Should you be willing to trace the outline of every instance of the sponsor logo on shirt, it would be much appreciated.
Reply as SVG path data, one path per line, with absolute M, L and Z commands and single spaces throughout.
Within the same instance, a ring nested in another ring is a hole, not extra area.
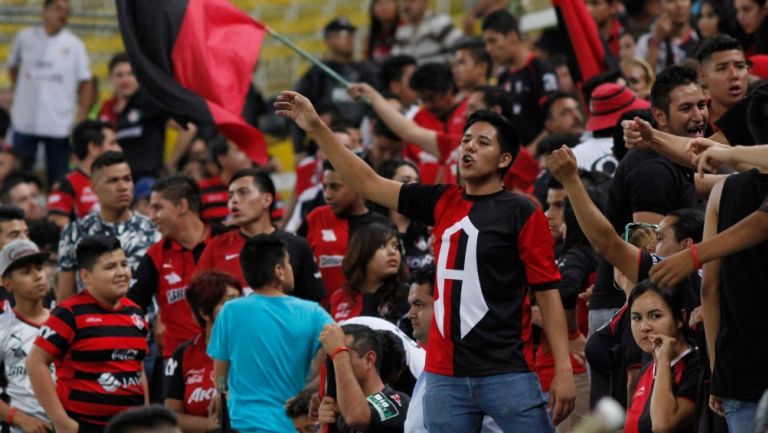
M 164 277 L 168 283 L 168 284 L 173 285 L 178 283 L 182 281 L 181 277 L 177 274 L 175 272 L 171 272 L 170 274 L 164 276 Z
M 227 254 L 229 255 L 225 255 L 225 260 L 228 261 L 232 260 L 239 257 L 239 254 Z
M 144 320 L 141 316 L 137 314 L 132 314 L 131 318 L 134 324 L 139 330 L 143 330 L 145 325 L 144 324 Z
M 323 268 L 340 267 L 344 256 L 340 255 L 321 255 L 319 258 L 318 268 Z
M 40 329 L 40 336 L 44 339 L 49 339 L 53 336 L 56 335 L 56 332 L 48 326 L 43 325 Z
M 168 376 L 173 376 L 175 371 L 178 366 L 178 362 L 175 359 L 171 358 L 166 362 L 165 371 L 165 375 Z
M 322 240 L 326 242 L 333 242 L 337 241 L 337 238 L 334 231 L 331 229 L 322 229 L 321 232 Z
M 367 399 L 371 406 L 377 413 L 381 422 L 398 416 L 399 412 L 397 407 L 387 396 L 380 392 L 367 397 Z
M 185 376 L 185 383 L 189 385 L 203 383 L 204 369 L 200 369 L 193 369 L 188 371 Z
M 134 360 L 138 358 L 139 351 L 134 349 L 117 349 L 112 352 L 111 358 L 116 361 L 127 360 Z
M 108 372 L 100 375 L 97 381 L 102 388 L 107 392 L 113 392 L 120 388 L 126 389 L 141 385 L 141 378 L 139 374 L 135 374 L 130 376 L 118 377 Z
M 186 298 L 186 292 L 187 286 L 176 289 L 169 290 L 166 295 L 168 304 L 172 304 Z
M 212 387 L 206 389 L 198 387 L 192 392 L 187 400 L 187 404 L 198 402 L 202 402 L 211 400 L 216 394 L 216 389 Z
M 22 348 L 23 344 L 21 338 L 15 333 L 10 335 L 8 343 L 8 346 L 12 353 L 14 358 L 19 359 L 24 359 L 27 357 L 27 353 Z
M 93 316 L 86 318 L 85 323 L 100 323 L 103 321 L 102 318 L 98 317 L 94 317 Z

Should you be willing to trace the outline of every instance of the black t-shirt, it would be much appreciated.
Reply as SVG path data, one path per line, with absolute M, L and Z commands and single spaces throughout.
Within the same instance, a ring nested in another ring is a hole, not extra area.
M 532 54 L 526 65 L 520 69 L 515 71 L 508 69 L 501 73 L 498 78 L 498 86 L 508 92 L 512 99 L 510 108 L 511 120 L 517 128 L 520 135 L 521 144 L 530 144 L 543 129 L 543 121 L 545 117 L 541 103 L 546 94 L 558 90 L 557 78 L 551 66 Z
M 712 394 L 725 398 L 757 402 L 768 386 L 768 347 L 765 343 L 768 335 L 768 316 L 765 311 L 768 304 L 768 267 L 765 262 L 768 255 L 768 241 L 727 256 L 721 260 L 720 279 L 720 327 L 717 337 L 717 352 L 711 390 Z M 720 233 L 737 223 L 760 207 L 768 195 L 768 175 L 752 170 L 727 177 L 722 191 L 717 229 Z
M 645 150 L 631 150 L 620 162 L 610 186 L 606 215 L 617 232 L 623 235 L 625 225 L 633 221 L 633 212 L 652 212 L 665 215 L 674 210 L 696 207 L 696 195 L 693 171 L 678 165 L 653 151 Z M 624 292 L 615 288 L 613 282 L 613 267 L 604 260 L 601 260 L 589 309 L 619 308 L 626 301 Z
M 366 398 L 371 414 L 370 423 L 368 429 L 363 433 L 402 433 L 404 430 L 404 424 L 410 400 L 409 396 L 401 392 L 393 390 L 390 386 L 386 386 L 383 390 L 377 393 L 371 395 Z M 342 417 L 338 414 L 337 419 L 337 429 L 339 433 L 356 433 L 359 431 L 353 429 L 348 426 Z
M 731 145 L 756 145 L 755 140 L 749 130 L 747 118 L 747 110 L 749 103 L 749 97 L 743 99 L 724 113 L 718 120 L 714 122 L 717 127 L 725 136 Z
M 116 131 L 116 138 L 122 149 L 123 153 L 131 168 L 133 179 L 149 176 L 156 177 L 163 173 L 164 166 L 163 161 L 165 145 L 165 137 L 166 123 L 169 117 L 167 113 L 159 107 L 151 100 L 143 89 L 139 89 L 131 98 L 122 112 L 118 115 Z

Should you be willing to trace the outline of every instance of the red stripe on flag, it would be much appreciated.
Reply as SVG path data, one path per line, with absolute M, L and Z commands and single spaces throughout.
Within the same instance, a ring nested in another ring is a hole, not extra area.
M 234 142 L 255 162 L 262 164 L 267 162 L 266 142 L 261 131 L 246 123 L 241 114 L 265 33 L 265 27 L 242 12 L 226 0 L 189 0 L 183 20 L 171 55 L 174 77 L 183 86 L 204 98 L 219 130 Z

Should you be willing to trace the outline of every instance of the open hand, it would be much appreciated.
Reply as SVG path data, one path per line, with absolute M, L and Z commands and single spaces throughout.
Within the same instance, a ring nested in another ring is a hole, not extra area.
M 296 124 L 304 130 L 310 132 L 322 125 L 322 121 L 309 100 L 304 96 L 296 92 L 290 91 L 282 91 L 277 97 L 274 104 L 275 112 L 278 116 L 286 117 L 296 122 Z

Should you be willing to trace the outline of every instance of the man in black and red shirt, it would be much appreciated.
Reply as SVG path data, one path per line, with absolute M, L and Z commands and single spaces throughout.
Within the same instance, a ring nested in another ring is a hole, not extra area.
M 128 293 L 128 298 L 135 302 L 145 310 L 152 305 L 153 296 L 157 301 L 160 317 L 166 331 L 162 334 L 162 357 L 167 360 L 180 344 L 200 334 L 200 329 L 186 299 L 186 290 L 191 280 L 196 264 L 214 234 L 214 230 L 200 219 L 200 193 L 195 181 L 185 175 L 175 175 L 156 182 L 153 186 L 150 201 L 150 217 L 164 238 L 152 245 L 142 257 L 136 272 L 136 281 Z
M 235 173 L 240 170 L 250 168 L 253 164 L 239 147 L 222 135 L 218 135 L 211 143 L 211 159 L 221 171 L 217 175 L 207 176 L 199 181 L 202 203 L 201 216 L 204 221 L 211 223 L 224 221 L 230 214 L 227 207 L 228 195 L 228 184 Z
M 494 64 L 502 65 L 506 68 L 498 77 L 498 86 L 510 93 L 512 97 L 511 120 L 519 129 L 521 144 L 526 146 L 534 142 L 543 129 L 544 112 L 542 108 L 542 103 L 546 94 L 558 90 L 557 78 L 552 68 L 533 53 L 522 40 L 517 19 L 505 10 L 500 10 L 487 16 L 483 21 L 482 28 L 486 49 L 494 60 Z
M 217 236 L 210 241 L 201 255 L 195 269 L 195 273 L 217 269 L 229 273 L 240 281 L 246 292 L 250 293 L 251 289 L 244 276 L 240 260 L 240 252 L 249 238 L 262 234 L 273 234 L 285 244 L 294 273 L 294 288 L 290 295 L 309 300 L 318 301 L 324 297 L 323 282 L 319 275 L 309 246 L 303 238 L 276 228 L 272 223 L 271 215 L 274 208 L 276 193 L 275 186 L 268 174 L 262 170 L 250 168 L 237 171 L 229 182 L 228 207 L 231 214 L 231 222 L 237 229 Z
M 95 235 L 82 239 L 77 248 L 77 258 L 80 274 L 85 286 L 83 291 L 67 299 L 51 312 L 51 316 L 43 326 L 27 361 L 28 374 L 36 397 L 51 419 L 58 433 L 80 433 L 101 432 L 111 417 L 129 408 L 146 404 L 146 384 L 142 361 L 148 350 L 146 339 L 148 328 L 140 308 L 125 297 L 130 285 L 131 270 L 118 238 L 102 235 Z M 50 370 L 52 362 L 56 368 L 56 385 L 52 380 Z
M 306 238 L 321 274 L 326 295 L 323 299 L 324 305 L 328 305 L 334 292 L 346 285 L 346 279 L 342 270 L 342 261 L 347 252 L 349 241 L 359 228 L 375 223 L 393 226 L 392 222 L 377 212 L 373 212 L 366 206 L 364 197 L 356 191 L 354 187 L 344 180 L 333 165 L 327 159 L 324 163 L 323 182 L 323 198 L 327 204 L 316 208 L 308 214 L 306 220 L 296 233 Z M 353 154 L 361 163 L 366 164 L 357 155 Z M 334 140 L 338 139 L 334 134 Z
M 544 214 L 527 198 L 504 190 L 501 180 L 519 150 L 516 129 L 503 117 L 489 111 L 479 111 L 469 118 L 459 150 L 459 171 L 467 186 L 402 184 L 380 177 L 335 140 L 331 132 L 322 123 L 307 99 L 293 92 L 284 92 L 276 99 L 277 114 L 290 118 L 313 135 L 342 178 L 366 198 L 433 226 L 437 268 L 434 319 L 430 330 L 426 366 L 427 375 L 424 402 L 426 428 L 431 431 L 452 432 L 479 431 L 484 413 L 490 415 L 504 431 L 554 431 L 537 379 L 530 371 L 523 354 L 523 336 L 530 328 L 522 309 L 529 288 L 534 292 L 554 356 L 556 372 L 549 393 L 553 421 L 557 424 L 571 412 L 575 394 L 569 357 L 565 315 L 556 285 L 560 278 L 554 260 L 551 237 Z
M 93 161 L 100 155 L 108 151 L 120 151 L 121 147 L 117 143 L 114 132 L 109 124 L 105 122 L 86 120 L 76 126 L 71 139 L 74 153 L 79 162 L 78 166 L 63 178 L 58 180 L 53 186 L 47 200 L 48 214 L 47 218 L 63 228 L 72 221 L 84 217 L 96 208 L 99 203 L 98 198 L 91 188 L 90 172 Z

